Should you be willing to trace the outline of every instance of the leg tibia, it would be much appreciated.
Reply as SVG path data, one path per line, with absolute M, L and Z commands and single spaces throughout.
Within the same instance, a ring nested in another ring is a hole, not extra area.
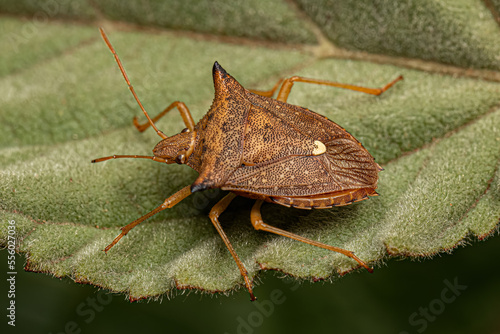
M 256 230 L 260 230 L 272 233 L 286 237 L 309 244 L 318 247 L 340 253 L 349 257 L 353 259 L 370 272 L 374 271 L 368 265 L 357 257 L 353 252 L 340 248 L 332 246 L 316 241 L 303 237 L 281 229 L 268 225 L 263 222 L 260 210 L 263 200 L 258 200 L 253 207 L 251 213 L 251 220 L 252 224 Z
M 248 273 L 242 262 L 235 251 L 227 236 L 223 230 L 218 220 L 218 218 L 223 211 L 227 208 L 230 203 L 237 195 L 230 193 L 217 203 L 211 210 L 209 216 L 212 222 L 222 239 L 236 263 L 245 282 L 245 285 L 250 294 L 252 301 L 256 299 L 253 293 L 252 289 L 252 285 L 248 275 Z
M 153 124 L 158 121 L 162 117 L 174 108 L 177 108 L 179 111 L 187 128 L 191 131 L 193 131 L 195 125 L 189 110 L 183 102 L 175 101 L 166 108 L 160 113 L 151 120 Z M 139 124 L 137 117 L 134 117 L 133 122 L 137 129 L 141 132 L 145 131 L 151 124 L 149 121 L 143 124 Z

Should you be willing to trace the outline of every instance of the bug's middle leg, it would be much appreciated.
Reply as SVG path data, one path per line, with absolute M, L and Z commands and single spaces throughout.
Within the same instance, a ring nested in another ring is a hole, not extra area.
M 228 206 L 235 197 L 238 197 L 233 193 L 229 193 L 212 208 L 209 214 L 210 219 L 221 237 L 232 256 L 236 263 L 245 282 L 245 285 L 250 294 L 252 302 L 256 299 L 253 293 L 252 289 L 252 285 L 248 275 L 248 273 L 242 262 L 235 251 L 223 229 L 218 220 L 218 218 L 223 211 L 225 211 Z
M 263 201 L 258 199 L 252 208 L 251 213 L 251 221 L 253 226 L 256 230 L 260 230 L 272 233 L 286 237 L 309 244 L 318 247 L 340 253 L 349 257 L 353 259 L 370 272 L 373 272 L 373 269 L 368 266 L 365 262 L 360 259 L 351 251 L 336 247 L 325 244 L 320 242 L 309 239 L 295 234 L 269 225 L 263 222 L 260 210 Z
M 188 108 L 184 103 L 179 101 L 175 101 L 167 107 L 160 113 L 152 119 L 153 124 L 175 107 L 178 109 L 184 122 L 186 126 L 190 131 L 194 131 L 195 124 Z M 141 132 L 145 131 L 151 124 L 150 121 L 140 125 L 136 115 L 133 120 L 135 127 Z

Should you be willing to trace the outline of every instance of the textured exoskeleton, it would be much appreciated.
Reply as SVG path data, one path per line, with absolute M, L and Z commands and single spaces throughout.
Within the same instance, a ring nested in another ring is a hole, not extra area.
M 103 37 L 113 53 L 134 96 L 148 119 L 148 123 L 141 125 L 134 119 L 136 127 L 143 132 L 150 124 L 162 139 L 153 150 L 154 156 L 118 155 L 93 160 L 97 162 L 117 158 L 145 158 L 160 162 L 185 164 L 200 173 L 195 181 L 168 198 L 154 210 L 124 227 L 121 232 L 105 250 L 106 252 L 134 227 L 157 212 L 172 207 L 194 192 L 215 188 L 220 188 L 231 192 L 212 208 L 209 216 L 237 264 L 253 301 L 252 284 L 246 270 L 217 219 L 237 195 L 257 200 L 251 212 L 251 222 L 256 229 L 274 233 L 349 256 L 371 272 L 369 267 L 350 251 L 318 242 L 268 225 L 263 222 L 260 211 L 263 201 L 304 209 L 321 209 L 353 203 L 376 195 L 378 173 L 381 169 L 361 143 L 340 126 L 325 117 L 305 108 L 285 103 L 294 82 L 312 83 L 350 89 L 375 95 L 379 95 L 403 77 L 399 77 L 380 89 L 374 89 L 321 80 L 293 77 L 278 82 L 272 90 L 263 92 L 246 90 L 216 62 L 213 67 L 215 95 L 212 105 L 204 117 L 195 125 L 188 109 L 183 102 L 174 102 L 155 118 L 151 119 L 137 97 L 115 52 L 102 30 Z M 177 135 L 168 137 L 155 127 L 154 122 L 174 108 L 178 108 L 187 128 Z M 276 100 L 270 97 L 281 86 Z

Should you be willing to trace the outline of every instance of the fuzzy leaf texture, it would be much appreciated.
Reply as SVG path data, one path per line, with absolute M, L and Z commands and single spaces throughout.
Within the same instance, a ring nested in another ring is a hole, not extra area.
M 145 121 L 97 29 L 102 22 L 148 112 L 154 115 L 175 100 L 186 102 L 197 122 L 208 109 L 214 94 L 210 68 L 216 60 L 246 88 L 267 89 L 281 77 L 297 75 L 379 88 L 401 74 L 405 79 L 379 97 L 346 90 L 296 83 L 288 102 L 309 108 L 333 120 L 354 135 L 385 169 L 380 174 L 379 197 L 344 207 L 306 211 L 265 203 L 261 212 L 266 223 L 321 242 L 353 251 L 376 268 L 392 257 L 429 257 L 495 234 L 500 220 L 500 34 L 496 1 L 489 7 L 478 1 L 402 1 L 391 7 L 387 1 L 236 1 L 231 5 L 213 6 L 201 0 L 188 7 L 184 1 L 169 1 L 170 12 L 161 1 L 149 0 L 134 4 L 109 1 L 41 2 L 1 0 L 0 11 L 10 13 L 0 18 L 0 134 L 0 244 L 6 248 L 8 220 L 16 220 L 18 252 L 26 254 L 26 270 L 48 273 L 126 294 L 133 300 L 174 294 L 179 288 L 228 293 L 244 286 L 239 270 L 207 216 L 212 206 L 225 195 L 222 191 L 212 190 L 192 195 L 173 208 L 160 213 L 135 228 L 106 255 L 102 250 L 119 232 L 119 228 L 152 210 L 171 194 L 194 181 L 196 173 L 187 166 L 163 165 L 145 160 L 119 160 L 91 165 L 91 159 L 114 154 L 150 155 L 159 138 L 151 129 L 141 134 L 131 125 L 134 115 Z M 358 269 L 357 263 L 342 255 L 253 229 L 249 217 L 253 201 L 238 197 L 220 217 L 221 224 L 254 281 L 262 270 L 276 270 L 300 279 L 324 280 Z M 185 128 L 175 109 L 156 124 L 169 136 Z M 220 16 L 232 16 L 235 20 L 216 20 Z

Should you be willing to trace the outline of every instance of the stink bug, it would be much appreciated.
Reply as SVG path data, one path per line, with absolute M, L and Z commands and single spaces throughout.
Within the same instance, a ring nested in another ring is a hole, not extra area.
M 194 192 L 215 188 L 230 191 L 211 210 L 209 216 L 239 268 L 252 300 L 255 300 L 250 279 L 245 268 L 220 225 L 218 218 L 236 196 L 242 196 L 257 200 L 251 211 L 250 220 L 255 229 L 273 233 L 346 255 L 371 272 L 371 268 L 350 251 L 318 242 L 263 223 L 260 208 L 264 201 L 290 207 L 305 209 L 321 209 L 350 204 L 377 195 L 376 191 L 380 167 L 360 142 L 341 127 L 327 118 L 307 109 L 286 103 L 294 82 L 300 82 L 338 87 L 375 95 L 379 95 L 403 78 L 397 78 L 382 88 L 375 89 L 295 76 L 278 82 L 270 91 L 251 91 L 244 88 L 216 62 L 213 67 L 215 95 L 211 108 L 196 125 L 186 105 L 181 102 L 174 102 L 152 120 L 138 98 L 115 51 L 101 28 L 102 36 L 112 53 L 134 97 L 148 120 L 146 124 L 140 124 L 135 117 L 134 124 L 140 132 L 151 126 L 162 139 L 153 150 L 153 156 L 128 155 L 114 155 L 93 160 L 94 163 L 118 158 L 142 158 L 169 164 L 175 163 L 188 165 L 200 174 L 197 179 L 168 198 L 154 210 L 121 228 L 121 232 L 103 251 L 108 251 L 134 227 L 160 211 L 174 206 Z M 156 128 L 155 122 L 173 108 L 178 108 L 186 126 L 179 134 L 169 137 Z M 280 88 L 276 99 L 270 98 Z

